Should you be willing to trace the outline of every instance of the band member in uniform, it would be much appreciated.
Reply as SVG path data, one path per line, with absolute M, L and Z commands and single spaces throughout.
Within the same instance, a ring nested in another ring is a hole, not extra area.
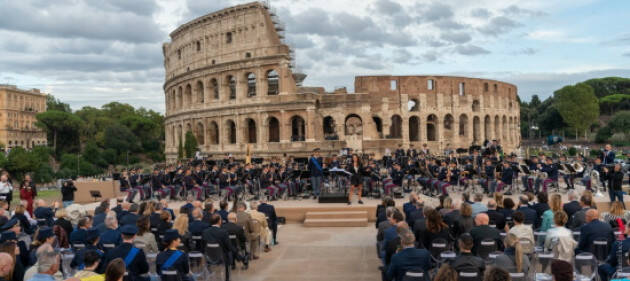
M 546 158 L 546 163 L 542 165 L 542 172 L 543 172 L 547 173 L 547 177 L 543 182 L 543 191 L 547 193 L 547 186 L 552 183 L 558 183 L 558 169 L 557 165 L 553 163 L 553 159 L 549 157 L 550 158 Z M 536 190 L 536 193 L 538 193 L 538 190 Z
M 503 162 L 503 166 L 500 175 L 495 183 L 495 188 L 496 192 L 500 192 L 504 189 L 503 188 L 512 184 L 512 182 L 514 174 L 512 169 L 510 163 L 506 161 L 507 162 Z
M 610 144 L 606 144 L 605 147 L 600 156 L 601 161 L 603 165 L 611 165 L 615 164 L 614 160 L 615 158 L 615 154 L 613 150 L 612 152 L 612 147 Z
M 574 189 L 574 174 L 567 171 L 567 173 L 564 173 L 562 176 L 564 181 L 567 186 L 568 189 Z M 568 165 L 570 164 L 567 160 L 566 156 L 562 155 L 564 156 L 560 156 L 560 160 L 559 165 Z
M 495 191 L 490 189 L 495 187 L 494 183 L 495 175 L 495 165 L 492 164 L 492 160 L 488 158 L 489 159 L 486 159 L 482 175 L 481 173 L 482 178 L 480 181 L 480 183 L 484 189 L 484 190 L 487 194 L 488 192 L 492 193 Z
M 615 164 L 611 170 L 607 167 L 603 167 L 604 177 L 608 182 L 610 202 L 612 204 L 617 199 L 622 203 L 625 210 L 625 205 L 623 200 L 623 196 L 622 185 L 624 176 L 623 172 L 621 168 L 621 164 Z
M 351 174 L 350 183 L 350 190 L 348 196 L 348 205 L 350 205 L 352 201 L 352 196 L 357 189 L 358 193 L 358 203 L 363 204 L 362 198 L 363 176 L 364 172 L 363 167 L 359 158 L 357 154 L 352 154 L 352 164 L 346 170 Z
M 315 148 L 313 154 L 309 159 L 308 165 L 308 169 L 310 172 L 311 185 L 313 190 L 313 197 L 319 197 L 322 183 L 323 175 L 323 169 L 321 165 L 322 159 L 320 156 L 320 148 Z

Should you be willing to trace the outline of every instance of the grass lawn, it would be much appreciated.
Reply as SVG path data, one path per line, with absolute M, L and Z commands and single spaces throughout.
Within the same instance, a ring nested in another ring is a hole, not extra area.
M 59 201 L 61 200 L 61 191 L 58 189 L 52 189 L 48 190 L 38 190 L 37 199 L 42 199 L 50 203 L 50 202 Z M 15 189 L 13 193 L 13 197 L 11 205 L 15 206 L 20 203 L 20 195 L 19 190 Z

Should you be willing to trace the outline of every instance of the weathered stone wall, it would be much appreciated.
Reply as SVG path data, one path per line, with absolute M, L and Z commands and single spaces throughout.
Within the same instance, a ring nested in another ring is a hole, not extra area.
M 171 34 L 172 42 L 164 44 L 166 79 L 164 86 L 166 102 L 166 153 L 169 160 L 176 159 L 178 145 L 188 130 L 196 134 L 202 152 L 218 159 L 228 153 L 242 158 L 248 149 L 257 157 L 279 156 L 285 153 L 300 156 L 307 156 L 316 146 L 326 153 L 336 153 L 340 148 L 349 147 L 359 151 L 381 155 L 386 148 L 420 146 L 425 143 L 433 150 L 441 150 L 448 144 L 452 148 L 465 147 L 497 138 L 508 152 L 514 149 L 520 141 L 519 109 L 516 86 L 498 81 L 463 77 L 431 76 L 360 76 L 355 79 L 355 93 L 325 93 L 322 87 L 297 87 L 291 65 L 291 50 L 282 41 L 282 27 L 266 7 L 259 3 L 251 3 L 226 9 L 201 17 L 181 26 Z

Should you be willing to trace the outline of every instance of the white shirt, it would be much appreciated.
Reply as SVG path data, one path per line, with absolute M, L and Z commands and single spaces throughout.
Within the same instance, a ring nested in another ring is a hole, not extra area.
M 0 182 L 0 194 L 4 194 L 12 192 L 13 188 L 9 181 L 5 182 Z

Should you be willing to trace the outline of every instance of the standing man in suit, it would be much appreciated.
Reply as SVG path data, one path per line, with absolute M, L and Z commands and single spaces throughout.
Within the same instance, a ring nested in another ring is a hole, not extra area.
M 267 203 L 267 199 L 268 198 L 264 197 L 261 199 L 261 203 L 258 207 L 258 211 L 265 214 L 267 218 L 268 226 L 272 233 L 273 243 L 275 245 L 279 244 L 277 239 L 278 225 L 278 219 L 273 205 Z
M 394 255 L 392 257 L 391 262 L 386 271 L 386 280 L 402 280 L 406 272 L 410 270 L 423 270 L 425 275 L 427 274 L 431 266 L 431 257 L 429 252 L 425 249 L 421 249 L 415 248 L 415 239 L 414 234 L 410 231 L 403 231 L 400 235 L 401 245 L 403 249 Z
M 322 183 L 323 175 L 322 163 L 322 159 L 320 156 L 320 148 L 314 148 L 313 153 L 309 159 L 308 164 L 308 170 L 310 171 L 312 190 L 313 188 L 313 198 L 319 197 Z
M 600 158 L 602 162 L 603 165 L 611 165 L 615 163 L 614 161 L 615 157 L 615 153 L 616 152 L 612 151 L 612 147 L 610 144 L 606 144 L 605 147 L 605 148 L 600 156 Z
M 615 240 L 614 233 L 609 223 L 606 223 L 599 220 L 599 212 L 595 209 L 591 209 L 586 212 L 586 225 L 582 226 L 580 230 L 581 233 L 579 243 L 575 250 L 576 254 L 583 252 L 590 252 L 594 240 L 599 239 L 603 239 L 607 240 L 610 246 Z
M 135 225 L 125 225 L 120 228 L 120 232 L 122 233 L 122 244 L 107 253 L 105 260 L 105 264 L 108 264 L 112 259 L 120 258 L 124 260 L 130 281 L 148 281 L 148 277 L 144 277 L 141 275 L 148 273 L 149 267 L 143 250 L 133 246 L 133 241 L 138 230 Z

